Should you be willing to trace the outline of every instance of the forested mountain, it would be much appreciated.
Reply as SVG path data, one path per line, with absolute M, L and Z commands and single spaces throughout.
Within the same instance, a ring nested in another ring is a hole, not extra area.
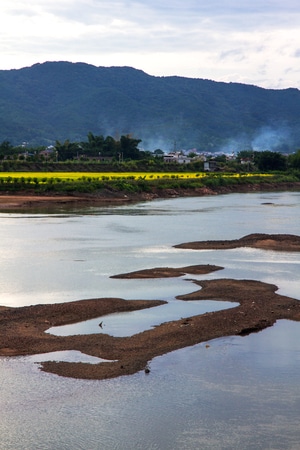
M 98 135 L 118 137 L 128 134 L 143 140 L 140 146 L 150 151 L 159 148 L 169 151 L 172 147 L 213 151 L 225 149 L 229 151 L 250 148 L 261 150 L 292 151 L 300 147 L 300 91 L 296 89 L 270 90 L 244 84 L 216 82 L 208 80 L 177 77 L 155 77 L 130 67 L 97 67 L 82 63 L 56 62 L 48 62 L 21 69 L 0 71 L 0 142 L 6 140 L 16 145 L 25 141 L 32 145 L 51 144 L 57 140 L 84 141 L 89 131 Z

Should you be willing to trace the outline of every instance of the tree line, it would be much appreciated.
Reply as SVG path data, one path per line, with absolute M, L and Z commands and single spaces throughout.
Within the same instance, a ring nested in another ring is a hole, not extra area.
M 26 158 L 28 157 L 32 159 L 36 158 L 46 158 L 58 161 L 65 161 L 79 158 L 83 158 L 109 157 L 118 160 L 132 160 L 144 158 L 144 153 L 137 148 L 141 141 L 129 135 L 122 135 L 119 140 L 109 136 L 104 137 L 103 135 L 97 136 L 90 132 L 87 137 L 87 141 L 81 142 L 72 142 L 66 139 L 64 142 L 56 141 L 54 145 L 48 147 L 44 146 L 38 147 L 30 147 L 25 143 L 18 146 L 13 146 L 7 141 L 3 141 L 0 145 L 0 159 L 4 159 L 5 156 L 20 157 Z
M 40 162 L 44 164 L 75 162 L 88 162 L 92 161 L 105 162 L 116 167 L 125 166 L 130 170 L 145 170 L 160 166 L 168 166 L 164 163 L 162 150 L 157 149 L 153 152 L 140 150 L 138 146 L 143 141 L 130 135 L 123 135 L 118 139 L 109 136 L 95 135 L 91 131 L 87 136 L 87 140 L 83 142 L 72 142 L 68 140 L 63 142 L 57 141 L 49 147 L 44 146 L 30 147 L 25 143 L 16 147 L 4 140 L 0 145 L 0 170 L 13 170 L 12 164 L 16 161 L 19 165 L 23 162 L 29 163 Z M 218 155 L 210 154 L 206 159 L 214 159 L 218 164 L 218 170 L 232 172 L 275 171 L 300 170 L 300 150 L 292 154 L 287 155 L 269 150 L 264 151 L 242 150 L 233 158 L 229 158 L 225 155 Z M 197 153 L 189 154 L 193 158 L 189 164 L 177 164 L 177 168 L 181 171 L 190 170 L 203 170 L 203 160 L 197 157 Z
M 262 172 L 275 171 L 284 171 L 288 169 L 300 169 L 300 150 L 292 154 L 286 155 L 279 152 L 275 152 L 267 150 L 265 151 L 254 151 L 248 150 L 239 152 L 238 157 L 238 161 L 244 161 L 248 166 L 252 165 Z

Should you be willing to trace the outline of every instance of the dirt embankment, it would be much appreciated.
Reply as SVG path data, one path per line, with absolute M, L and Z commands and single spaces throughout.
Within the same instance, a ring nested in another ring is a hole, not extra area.
M 21 191 L 12 195 L 4 192 L 0 192 L 0 210 L 22 210 L 30 208 L 47 208 L 55 206 L 68 205 L 98 205 L 119 204 L 132 202 L 147 201 L 160 198 L 192 197 L 213 195 L 235 193 L 240 193 L 266 191 L 300 191 L 300 182 L 269 183 L 265 182 L 256 184 L 239 184 L 227 186 L 192 188 L 161 189 L 155 188 L 148 192 L 144 192 L 136 193 L 105 189 L 100 192 L 92 194 L 85 194 L 73 193 L 69 195 L 62 195 L 58 194 L 54 195 L 39 195 L 28 192 Z

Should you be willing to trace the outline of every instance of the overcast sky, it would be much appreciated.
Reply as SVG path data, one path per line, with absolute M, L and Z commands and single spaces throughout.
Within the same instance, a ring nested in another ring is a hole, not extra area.
M 130 0 L 29 0 L 0 0 L 0 45 L 1 52 L 0 69 L 14 69 L 48 61 L 61 61 L 84 62 L 99 66 L 130 66 L 144 71 L 152 75 L 173 75 L 252 84 L 268 88 L 300 87 L 300 0 Z

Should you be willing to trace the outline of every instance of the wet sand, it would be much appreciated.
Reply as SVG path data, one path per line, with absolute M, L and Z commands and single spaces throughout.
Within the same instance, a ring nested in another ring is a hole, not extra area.
M 95 205 L 101 205 L 125 203 L 131 200 L 123 195 L 119 195 L 111 197 L 109 196 L 100 196 L 100 197 L 82 194 L 82 195 L 40 195 L 6 195 L 0 194 L 0 211 L 13 210 L 22 212 L 24 210 L 35 208 L 47 208 L 65 205 L 74 206 L 78 205 L 80 206 L 97 204 Z
M 114 312 L 127 311 L 158 306 L 166 302 L 159 300 L 125 300 L 117 298 L 103 298 L 49 305 L 39 305 L 17 308 L 0 307 L 0 355 L 7 356 L 25 355 L 65 350 L 77 350 L 89 355 L 110 360 L 96 364 L 48 361 L 41 364 L 42 370 L 62 376 L 86 379 L 104 379 L 133 374 L 143 370 L 149 374 L 149 364 L 154 357 L 188 346 L 230 335 L 246 335 L 273 325 L 279 319 L 300 320 L 300 301 L 289 297 L 276 294 L 277 286 L 251 280 L 218 279 L 201 281 L 188 280 L 194 286 L 201 287 L 189 294 L 176 297 L 181 300 L 214 300 L 238 302 L 239 306 L 231 309 L 203 314 L 189 318 L 163 323 L 156 327 L 130 337 L 113 337 L 106 334 L 79 335 L 73 336 L 55 336 L 44 332 L 51 327 L 72 323 L 99 317 Z M 152 274 L 155 279 L 160 271 L 161 276 L 170 277 L 171 274 L 202 273 L 201 270 L 207 271 L 220 270 L 220 266 L 190 266 L 182 268 L 154 268 Z M 145 275 L 145 271 L 132 272 L 132 279 Z M 151 278 L 151 269 L 146 271 L 147 278 Z M 130 274 L 123 274 L 125 278 L 130 278 Z

